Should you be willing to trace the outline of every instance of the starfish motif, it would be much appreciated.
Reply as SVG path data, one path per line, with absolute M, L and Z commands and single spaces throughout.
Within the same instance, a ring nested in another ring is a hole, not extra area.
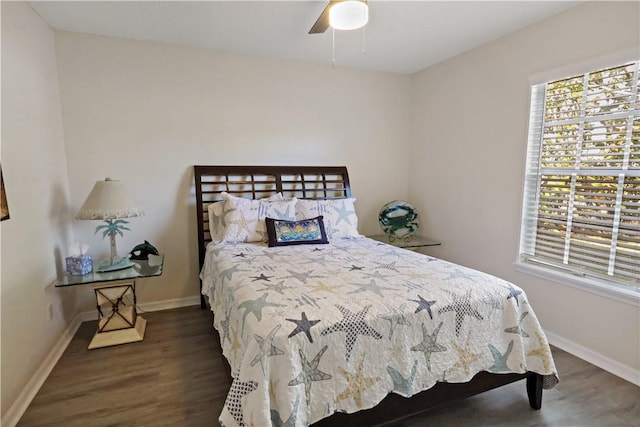
M 324 329 L 321 333 L 322 336 L 335 332 L 340 331 L 345 333 L 346 351 L 346 360 L 348 361 L 351 355 L 352 350 L 358 335 L 369 336 L 373 337 L 376 339 L 381 339 L 383 335 L 381 335 L 371 327 L 365 323 L 364 319 L 371 305 L 366 306 L 360 311 L 354 314 L 349 310 L 337 304 L 336 306 L 343 316 L 343 320 L 329 327 Z
M 281 255 L 271 250 L 264 250 L 262 254 L 272 260 L 276 257 Z M 274 249 L 272 248 L 271 248 L 269 249 Z
M 377 270 L 372 273 L 367 273 L 363 271 L 362 275 L 366 278 L 380 279 L 381 280 L 390 277 L 389 275 L 383 275 Z
M 507 286 L 501 286 L 509 290 L 509 295 L 507 296 L 507 300 L 513 297 L 516 302 L 517 306 L 519 306 L 519 303 L 518 296 L 522 294 L 522 290 L 516 288 L 512 285 L 511 284 L 507 284 Z
M 296 400 L 293 408 L 291 413 L 289 417 L 286 421 L 283 421 L 281 417 L 279 412 L 273 409 L 270 410 L 271 418 L 272 423 L 274 427 L 295 427 L 296 423 L 297 414 L 299 407 L 300 400 L 298 396 L 296 396 Z
M 441 345 L 437 344 L 437 336 L 441 327 L 444 322 L 440 322 L 440 323 L 437 327 L 432 334 L 429 334 L 426 327 L 424 323 L 422 323 L 422 327 L 423 339 L 420 343 L 411 348 L 412 351 L 419 351 L 423 353 L 425 357 L 427 365 L 428 370 L 431 371 L 430 356 L 435 352 L 442 352 L 447 351 L 447 348 Z
M 326 276 L 324 276 L 312 275 L 313 270 L 309 270 L 301 273 L 293 271 L 294 270 L 287 270 L 291 275 L 292 276 L 287 276 L 282 279 L 292 278 L 296 279 L 304 284 L 306 284 L 308 279 L 315 278 L 326 278 Z
M 355 293 L 359 293 L 368 291 L 376 294 L 383 297 L 381 291 L 386 290 L 394 290 L 391 288 L 389 288 L 378 286 L 374 279 L 371 279 L 369 283 L 365 284 L 353 283 L 348 284 L 354 286 L 359 286 L 359 289 L 356 290 L 348 293 L 352 294 Z
M 273 341 L 278 330 L 280 329 L 281 325 L 276 325 L 269 333 L 265 339 L 260 336 L 254 333 L 254 337 L 258 343 L 259 347 L 258 354 L 255 356 L 249 366 L 254 366 L 255 364 L 260 363 L 264 375 L 266 375 L 265 363 L 268 357 L 285 354 L 284 352 L 273 344 Z
M 244 382 L 236 378 L 233 381 L 225 402 L 225 406 L 226 408 L 240 426 L 244 426 L 244 420 L 243 416 L 241 399 L 251 392 L 257 389 L 259 383 L 252 381 Z
M 413 395 L 413 384 L 417 371 L 417 365 L 418 361 L 415 359 L 413 366 L 409 375 L 406 379 L 396 370 L 390 366 L 387 366 L 387 371 L 391 378 L 393 382 L 393 390 L 399 394 L 405 397 L 409 397 Z
M 301 359 L 302 371 L 292 380 L 287 385 L 292 386 L 304 384 L 307 406 L 310 402 L 310 391 L 313 382 L 331 379 L 331 375 L 321 371 L 318 368 L 322 356 L 329 347 L 325 345 L 309 363 L 303 352 L 299 349 L 299 354 Z
M 234 357 L 237 351 L 237 350 L 241 348 L 241 346 L 237 336 L 237 330 L 232 327 L 231 328 L 231 333 L 232 337 L 231 342 L 231 351 L 233 351 L 234 355 Z
M 285 287 L 284 284 L 284 280 L 276 284 L 272 283 L 266 283 L 264 284 L 265 288 L 257 290 L 258 291 L 273 291 L 279 293 L 280 295 L 284 295 L 284 290 L 287 289 L 294 289 L 294 287 Z
M 491 372 L 504 372 L 510 370 L 507 364 L 507 360 L 513 348 L 514 342 L 515 341 L 511 340 L 504 354 L 502 353 L 491 344 L 488 344 L 490 350 L 492 354 L 494 361 L 493 365 L 488 369 Z
M 384 251 L 380 251 L 380 258 L 393 257 L 401 257 L 403 254 L 400 253 L 401 250 L 396 247 L 386 244 L 385 245 L 380 247 L 379 249 L 384 249 Z
M 265 242 L 269 241 L 268 240 L 268 234 L 266 230 L 266 226 L 264 223 L 258 222 L 255 232 L 258 237 L 257 237 L 256 241 Z
M 502 298 L 501 299 L 498 295 L 490 294 L 485 298 L 479 300 L 481 302 L 489 307 L 492 311 L 499 310 L 504 310 L 504 306 Z
M 242 237 L 242 231 L 246 231 L 247 235 L 251 235 L 252 231 L 249 224 L 258 222 L 258 219 L 247 219 L 244 214 L 245 211 L 239 210 L 239 218 L 227 221 L 227 225 L 235 224 L 237 227 L 236 234 L 236 238 Z
M 343 286 L 341 285 L 333 285 L 329 286 L 322 282 L 318 281 L 316 285 L 311 288 L 313 289 L 309 292 L 318 292 L 322 291 L 331 293 L 336 294 L 335 289 Z
M 220 324 L 221 326 L 223 331 L 222 344 L 224 344 L 225 340 L 226 339 L 227 339 L 231 342 L 229 331 L 230 323 L 230 311 L 225 312 L 226 317 L 222 320 L 221 319 Z
M 467 340 L 464 347 L 461 347 L 455 340 L 451 342 L 458 355 L 458 361 L 449 369 L 453 371 L 457 369 L 464 369 L 465 373 L 469 373 L 471 364 L 481 358 L 482 354 L 478 353 L 472 353 L 470 343 L 471 334 L 469 333 Z
M 522 313 L 518 321 L 517 325 L 513 327 L 507 328 L 504 331 L 508 333 L 513 333 L 521 335 L 523 337 L 528 338 L 530 335 L 524 330 L 522 326 L 523 320 L 529 313 L 528 311 L 523 313 Z
M 314 248 L 311 252 L 320 252 L 324 250 L 323 248 L 316 248 L 318 247 Z
M 472 290 L 469 290 L 462 295 L 456 295 L 448 291 L 453 297 L 452 303 L 446 305 L 439 309 L 438 313 L 441 314 L 446 312 L 455 311 L 456 314 L 455 319 L 455 326 L 456 336 L 459 336 L 460 329 L 465 316 L 472 316 L 479 320 L 484 320 L 480 314 L 472 305 L 470 301 Z
M 416 314 L 422 310 L 426 310 L 432 320 L 433 318 L 432 312 L 431 310 L 431 306 L 435 304 L 437 301 L 429 301 L 425 300 L 422 296 L 418 295 L 419 300 L 410 300 L 419 304 L 415 311 Z
M 350 398 L 354 398 L 357 407 L 362 407 L 362 392 L 372 386 L 380 380 L 380 378 L 363 377 L 363 370 L 365 353 L 364 352 L 356 368 L 356 372 L 352 373 L 339 366 L 338 368 L 343 376 L 344 376 L 348 384 L 346 389 L 336 397 L 338 401 Z
M 224 250 L 224 246 L 218 245 L 213 245 L 209 244 L 207 249 L 213 256 L 217 256 L 217 255 Z
M 338 218 L 337 218 L 335 223 L 336 227 L 340 222 L 341 221 L 345 221 L 343 222 L 347 223 L 350 227 L 352 224 L 350 220 L 349 217 L 356 213 L 352 210 L 350 210 L 345 207 L 345 203 L 346 202 L 342 201 L 342 206 L 340 207 L 332 206 L 332 209 L 338 214 Z
M 332 259 L 326 260 L 326 255 L 322 255 L 322 256 L 315 257 L 311 259 L 310 259 L 306 262 L 300 263 L 301 265 L 308 264 L 318 264 L 322 265 L 326 267 L 327 263 L 329 262 L 333 262 L 333 260 Z
M 423 271 L 418 269 L 414 270 L 411 270 L 405 274 L 405 278 L 409 281 L 422 281 L 431 277 L 432 276 L 427 274 Z
M 294 298 L 289 298 L 288 301 L 294 302 L 297 304 L 292 308 L 296 308 L 307 305 L 312 305 L 318 308 L 320 308 L 318 301 L 323 298 L 315 298 L 304 293 L 299 296 L 300 297 Z
M 346 267 L 349 268 L 349 271 L 361 271 L 365 268 L 363 267 L 359 267 L 355 265 L 352 264 L 351 267 Z
M 379 316 L 382 318 L 390 322 L 390 329 L 389 338 L 391 341 L 395 328 L 399 325 L 403 325 L 410 326 L 411 324 L 406 318 L 404 311 L 406 304 L 402 304 L 399 308 L 395 307 L 396 306 L 392 307 L 392 311 L 386 314 Z
M 548 342 L 535 330 L 535 335 L 539 345 L 537 349 L 529 351 L 526 357 L 533 356 L 539 357 L 542 361 L 545 372 L 550 372 Z
M 399 273 L 401 272 L 397 269 L 400 268 L 404 268 L 404 266 L 396 266 L 397 262 L 398 261 L 395 261 L 386 263 L 377 262 L 373 262 L 379 266 L 374 268 L 377 269 L 386 269 Z
M 238 306 L 239 309 L 244 308 L 243 318 L 242 333 L 243 333 L 246 320 L 249 313 L 253 313 L 257 320 L 261 322 L 262 316 L 262 310 L 266 307 L 284 307 L 283 305 L 274 303 L 267 302 L 266 299 L 268 297 L 268 293 L 264 293 L 260 298 L 253 300 L 248 300 L 241 303 Z
M 239 266 L 240 265 L 233 265 L 233 266 L 220 272 L 221 280 L 223 284 L 225 279 L 231 281 L 233 274 L 237 272 L 244 272 L 247 270 L 238 270 Z
M 407 353 L 406 343 L 402 342 L 398 344 L 396 343 L 391 342 L 392 349 L 391 347 L 392 360 L 394 359 L 398 360 L 402 360 L 406 357 Z
M 288 339 L 296 335 L 301 332 L 305 333 L 310 343 L 313 343 L 313 339 L 310 332 L 311 327 L 312 327 L 321 321 L 319 320 L 308 320 L 305 312 L 302 311 L 301 320 L 293 319 L 286 319 L 286 320 L 294 323 L 298 326 L 288 335 Z
M 253 279 L 252 282 L 259 281 L 257 280 L 269 282 L 270 280 L 273 276 L 267 276 L 263 274 L 265 273 L 261 273 L 260 276 L 251 276 L 249 277 Z
M 290 221 L 294 221 L 295 219 L 295 214 L 290 214 L 291 205 L 286 205 L 285 211 L 281 211 L 278 209 L 273 205 L 269 207 L 272 209 L 275 214 L 275 218 L 282 220 Z
M 245 252 L 241 252 L 237 254 L 233 254 L 233 258 L 234 257 L 246 258 L 247 254 L 243 253 Z
M 419 290 L 423 289 L 423 286 L 410 281 L 405 281 L 407 282 L 403 282 L 400 284 L 408 289 L 408 290 L 413 291 Z
M 448 273 L 450 275 L 445 278 L 442 279 L 444 280 L 459 279 L 465 279 L 470 280 L 472 277 L 464 271 L 458 268 L 454 267 L 452 272 Z

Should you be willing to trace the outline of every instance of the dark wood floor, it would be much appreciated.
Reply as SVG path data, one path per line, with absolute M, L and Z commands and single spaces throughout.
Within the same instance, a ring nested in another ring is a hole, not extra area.
M 17 426 L 75 427 L 138 426 L 167 426 L 180 427 L 219 426 L 217 419 L 222 408 L 229 385 L 216 334 L 213 330 L 211 312 L 194 307 L 143 314 L 148 321 L 144 342 L 88 351 L 87 346 L 95 330 L 96 322 L 84 322 Z M 640 388 L 554 347 L 553 351 L 562 382 L 555 389 L 544 391 L 542 411 L 534 411 L 529 408 L 524 382 L 517 383 L 433 410 L 421 415 L 394 424 L 395 427 L 444 426 L 565 426 L 595 427 L 640 426 Z

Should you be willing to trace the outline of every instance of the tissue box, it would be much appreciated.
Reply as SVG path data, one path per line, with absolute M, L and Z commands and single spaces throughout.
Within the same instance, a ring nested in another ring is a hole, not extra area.
M 83 256 L 69 257 L 66 258 L 66 266 L 67 272 L 71 275 L 83 275 L 92 272 L 92 255 L 81 255 Z

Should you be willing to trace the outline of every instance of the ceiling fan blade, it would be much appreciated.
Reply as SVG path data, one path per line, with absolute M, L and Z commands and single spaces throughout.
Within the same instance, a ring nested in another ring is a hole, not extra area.
M 309 34 L 317 34 L 324 33 L 329 27 L 329 11 L 332 5 L 341 0 L 333 0 L 329 2 L 329 3 L 322 12 L 314 24 L 309 31 Z

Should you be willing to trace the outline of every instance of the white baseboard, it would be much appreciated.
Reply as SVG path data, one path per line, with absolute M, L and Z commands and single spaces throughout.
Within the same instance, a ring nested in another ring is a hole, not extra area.
M 545 334 L 550 344 L 561 349 L 602 369 L 608 372 L 636 385 L 640 386 L 640 371 L 634 369 L 617 361 L 612 359 L 597 352 L 551 332 L 545 331 Z
M 138 314 L 142 314 L 146 312 L 151 312 L 172 309 L 190 306 L 198 305 L 200 304 L 200 300 L 199 296 L 192 296 L 194 297 L 189 297 L 138 304 L 136 305 L 138 309 Z M 80 313 L 83 322 L 86 321 L 97 320 L 98 316 L 96 310 L 93 310 Z
M 189 306 L 200 305 L 200 296 L 192 296 L 183 298 L 168 300 L 153 302 L 138 304 L 138 306 L 141 312 L 150 312 L 171 309 Z
M 4 427 L 15 427 L 18 422 L 41 387 L 68 346 L 80 326 L 83 322 L 97 319 L 97 312 L 93 310 L 78 313 L 59 338 L 38 368 L 34 373 L 28 383 L 2 418 L 0 424 Z M 142 312 L 150 312 L 201 304 L 199 296 L 176 299 L 140 304 L 139 307 Z

